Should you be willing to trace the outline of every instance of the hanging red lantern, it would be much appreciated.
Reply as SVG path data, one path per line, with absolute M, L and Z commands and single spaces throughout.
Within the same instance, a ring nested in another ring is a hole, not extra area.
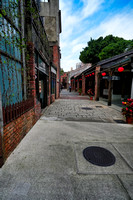
M 94 75 L 94 72 L 91 74 Z
M 91 77 L 91 74 L 90 75 Z
M 124 70 L 124 68 L 123 67 L 119 67 L 118 70 L 119 72 L 123 72 Z
M 103 71 L 102 76 L 106 76 L 106 73 L 104 72 Z

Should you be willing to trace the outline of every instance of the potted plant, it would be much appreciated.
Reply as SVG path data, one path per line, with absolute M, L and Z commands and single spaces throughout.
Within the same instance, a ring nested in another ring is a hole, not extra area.
M 80 96 L 82 92 L 82 89 L 80 87 L 78 91 L 79 93 Z
M 94 93 L 93 93 L 92 89 L 89 89 L 87 92 L 88 96 L 89 94 L 90 100 L 93 100 Z
M 124 106 L 122 109 L 122 113 L 126 118 L 126 122 L 132 124 L 133 122 L 133 99 L 127 99 L 127 101 L 126 102 L 122 102 L 122 103 Z

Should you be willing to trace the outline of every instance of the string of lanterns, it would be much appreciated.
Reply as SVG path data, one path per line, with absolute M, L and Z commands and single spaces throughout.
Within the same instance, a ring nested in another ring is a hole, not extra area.
M 124 70 L 124 66 L 123 68 L 122 66 L 118 68 L 118 72 L 123 72 Z M 94 76 L 92 75 L 95 75 L 94 71 L 93 73 L 91 73 L 87 75 L 85 75 L 86 79 L 88 77 Z M 100 75 L 105 76 L 107 75 L 106 72 L 101 72 L 103 73 Z M 78 80 L 80 81 L 83 79 L 81 78 L 79 79 Z M 73 82 L 74 80 L 74 79 L 72 79 L 71 82 Z M 75 81 L 78 82 L 77 81 L 77 80 L 75 80 Z
M 118 72 L 123 72 L 124 71 L 124 67 L 119 67 L 118 70 Z M 102 76 L 106 76 L 106 72 L 104 72 L 103 71 Z

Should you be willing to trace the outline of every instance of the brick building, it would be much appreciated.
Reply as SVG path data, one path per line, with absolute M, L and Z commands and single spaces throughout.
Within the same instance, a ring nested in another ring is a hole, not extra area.
M 56 88 L 56 82 L 58 81 L 59 73 L 58 69 L 59 67 L 60 54 L 57 53 L 57 44 L 53 46 L 52 52 L 51 47 L 44 25 L 43 21 L 40 15 L 41 2 L 38 0 L 25 0 L 16 2 L 14 1 L 6 1 L 2 0 L 0 4 L 0 14 L 2 15 L 0 23 L 0 61 L 0 167 L 6 159 L 39 118 L 41 114 L 41 110 L 54 101 L 55 97 L 57 98 L 59 95 L 58 85 Z
M 132 98 L 133 100 L 133 50 L 131 50 L 115 56 L 114 57 L 103 60 L 88 68 L 79 72 L 75 70 L 76 71 L 72 72 L 71 79 L 72 88 L 78 91 L 78 87 L 82 89 L 82 95 L 87 94 L 88 89 L 91 89 L 94 95 L 95 100 L 98 101 L 100 97 L 102 100 L 107 102 L 108 105 L 111 105 L 112 101 L 115 105 L 115 101 L 118 104 L 122 105 L 122 101 L 127 99 L 128 98 Z
M 49 1 L 45 1 L 41 2 L 41 7 L 40 14 L 43 21 L 43 23 L 45 27 L 46 32 L 48 36 L 49 44 L 50 45 L 53 57 L 52 60 L 54 68 L 55 66 L 56 72 L 56 83 L 55 81 L 56 87 L 56 93 L 55 97 L 53 95 L 53 98 L 57 98 L 60 96 L 60 58 L 61 58 L 59 42 L 60 38 L 59 36 L 61 32 L 61 12 L 59 9 L 59 0 L 47 0 Z

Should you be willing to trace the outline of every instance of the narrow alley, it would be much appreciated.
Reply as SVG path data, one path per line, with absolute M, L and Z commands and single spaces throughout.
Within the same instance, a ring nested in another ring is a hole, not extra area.
M 89 100 L 88 96 L 80 96 L 75 92 L 70 93 L 66 90 L 62 90 L 60 99 L 58 99 L 48 107 L 44 111 L 41 117 L 9 157 L 3 166 L 0 170 L 0 200 L 101 200 L 126 200 L 133 199 L 133 126 L 125 123 L 120 111 L 96 101 Z M 83 155 L 83 150 L 91 146 L 95 146 L 102 147 L 110 151 L 115 157 L 115 164 L 107 167 L 99 166 L 92 164 L 85 159 Z

